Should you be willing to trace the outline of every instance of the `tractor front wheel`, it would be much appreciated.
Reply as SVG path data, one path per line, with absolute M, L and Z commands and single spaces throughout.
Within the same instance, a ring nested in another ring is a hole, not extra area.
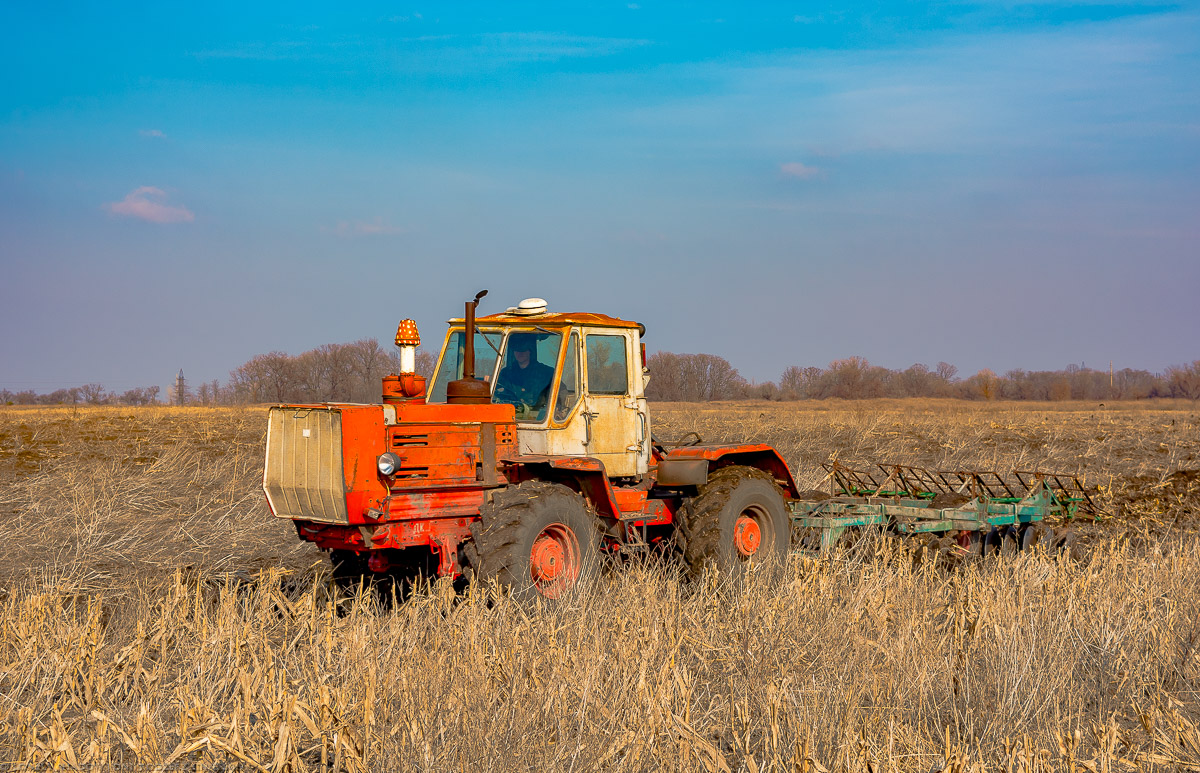
M 503 586 L 510 588 L 514 597 L 525 600 L 539 597 L 556 601 L 585 589 L 595 581 L 600 565 L 599 528 L 581 496 L 564 485 L 540 481 L 526 481 L 497 493 L 481 508 L 479 521 L 472 524 L 473 544 L 464 550 L 479 580 L 484 581 L 494 578 Z
M 684 558 L 691 576 L 698 576 L 706 564 L 713 564 L 719 571 L 738 577 L 745 575 L 752 567 L 782 567 L 789 551 L 791 524 L 782 493 L 772 476 L 760 469 L 731 465 L 716 472 L 687 505 L 679 526 L 678 540 L 682 545 Z

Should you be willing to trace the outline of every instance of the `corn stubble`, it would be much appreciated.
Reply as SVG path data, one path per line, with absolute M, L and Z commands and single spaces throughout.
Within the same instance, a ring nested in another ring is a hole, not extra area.
M 657 564 L 636 562 L 605 576 L 596 591 L 553 610 L 515 605 L 495 588 L 477 586 L 460 595 L 441 582 L 388 612 L 368 597 L 334 599 L 321 557 L 267 515 L 258 492 L 264 422 L 261 409 L 189 409 L 0 412 L 0 511 L 8 527 L 0 579 L 0 759 L 14 769 L 346 770 L 1031 771 L 1200 770 L 1200 546 L 1196 538 L 1197 417 L 1194 407 L 1118 411 L 985 408 L 901 402 L 849 405 L 659 407 L 655 420 L 666 436 L 697 430 L 708 440 L 762 439 L 777 444 L 806 486 L 820 479 L 816 464 L 836 452 L 846 461 L 885 458 L 934 466 L 1081 470 L 1102 487 L 1103 522 L 1089 527 L 1090 554 L 1077 563 L 1038 553 L 947 568 L 938 560 L 915 563 L 903 542 L 880 538 L 823 559 L 793 555 L 782 584 L 724 588 L 716 575 L 688 584 Z

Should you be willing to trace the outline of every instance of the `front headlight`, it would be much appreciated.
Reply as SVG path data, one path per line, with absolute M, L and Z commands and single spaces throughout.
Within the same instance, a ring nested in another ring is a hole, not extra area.
M 396 470 L 400 465 L 400 460 L 398 456 L 390 452 L 386 452 L 377 458 L 377 466 L 381 475 L 388 476 L 393 475 Z

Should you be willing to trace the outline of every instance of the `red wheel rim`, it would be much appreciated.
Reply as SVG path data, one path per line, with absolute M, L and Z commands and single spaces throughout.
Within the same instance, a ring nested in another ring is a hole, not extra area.
M 530 573 L 534 586 L 542 596 L 552 599 L 558 598 L 575 584 L 579 574 L 581 561 L 579 543 L 572 529 L 561 523 L 553 523 L 544 528 L 534 540 L 530 553 Z
M 734 545 L 739 555 L 744 558 L 751 558 L 759 549 L 762 542 L 762 529 L 759 522 L 761 515 L 756 511 L 748 510 L 737 518 L 734 527 Z

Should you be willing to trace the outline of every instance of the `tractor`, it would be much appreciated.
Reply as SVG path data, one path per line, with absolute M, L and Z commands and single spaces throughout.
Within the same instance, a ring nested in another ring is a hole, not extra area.
M 292 520 L 300 538 L 330 552 L 335 580 L 345 583 L 385 577 L 411 582 L 431 576 L 499 583 L 520 598 L 560 599 L 594 582 L 605 559 L 647 552 L 678 556 L 693 575 L 709 564 L 740 577 L 755 567 L 781 563 L 789 550 L 792 527 L 789 504 L 799 493 L 786 463 L 771 445 L 660 444 L 654 441 L 646 393 L 645 326 L 602 314 L 551 312 L 543 299 L 529 298 L 499 314 L 475 316 L 485 290 L 466 303 L 464 317 L 451 320 L 431 380 L 416 373 L 415 353 L 421 337 L 412 319 L 400 322 L 395 341 L 400 350 L 400 372 L 384 377 L 380 404 L 331 403 L 277 406 L 270 408 L 263 487 L 273 515 Z

